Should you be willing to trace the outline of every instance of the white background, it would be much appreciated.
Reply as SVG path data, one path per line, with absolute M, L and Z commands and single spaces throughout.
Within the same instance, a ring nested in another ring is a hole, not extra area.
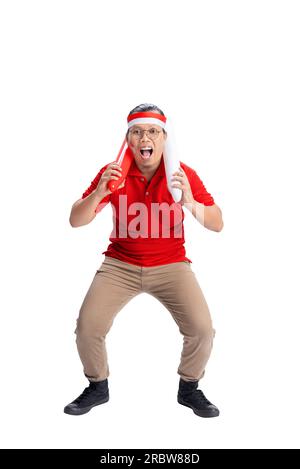
M 299 447 L 299 213 L 299 49 L 299 1 L 184 1 L 12 1 L 1 1 L 0 14 L 1 76 L 1 268 L 1 447 L 12 448 L 247 448 Z M 142 102 L 156 103 L 173 121 L 182 160 L 196 170 L 223 213 L 224 229 L 219 234 L 205 229 L 187 214 L 185 227 L 187 253 L 209 305 L 217 332 L 213 352 L 200 387 L 222 412 L 218 419 L 200 419 L 189 409 L 177 404 L 178 367 L 182 339 L 168 311 L 149 295 L 140 295 L 119 313 L 107 338 L 110 370 L 110 402 L 79 418 L 63 414 L 63 408 L 87 386 L 75 346 L 75 321 L 84 296 L 103 258 L 111 228 L 111 214 L 109 206 L 89 225 L 74 230 L 69 224 L 70 209 L 103 165 L 114 160 L 126 130 L 126 116 L 131 109 Z

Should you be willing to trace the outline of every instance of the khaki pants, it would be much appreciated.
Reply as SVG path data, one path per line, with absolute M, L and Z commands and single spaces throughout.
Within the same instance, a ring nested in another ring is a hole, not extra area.
M 109 375 L 109 370 L 105 342 L 105 338 L 111 327 L 116 314 L 133 298 L 140 293 L 145 292 L 155 297 L 167 308 L 178 326 L 180 332 L 183 336 L 183 346 L 180 363 L 177 372 L 184 381 L 195 381 L 203 377 L 206 364 L 211 352 L 214 334 L 209 309 L 201 289 L 189 262 L 184 261 L 152 267 L 143 267 L 131 264 L 106 256 L 104 261 L 96 273 L 81 306 L 75 332 L 78 350 L 83 366 L 85 376 L 91 381 L 98 381 L 106 379 Z

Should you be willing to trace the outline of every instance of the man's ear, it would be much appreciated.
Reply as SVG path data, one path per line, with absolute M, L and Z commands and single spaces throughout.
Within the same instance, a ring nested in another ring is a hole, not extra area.
M 167 135 L 168 135 L 166 131 L 164 133 L 164 138 L 166 141 Z

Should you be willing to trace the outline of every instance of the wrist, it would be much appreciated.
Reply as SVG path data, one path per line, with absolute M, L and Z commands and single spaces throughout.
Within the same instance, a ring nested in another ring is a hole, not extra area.
M 94 196 L 97 201 L 99 202 L 107 195 L 100 189 L 101 190 L 97 189 L 94 192 Z
M 186 198 L 183 205 L 190 210 L 194 207 L 196 203 L 196 202 L 192 195 L 191 197 Z

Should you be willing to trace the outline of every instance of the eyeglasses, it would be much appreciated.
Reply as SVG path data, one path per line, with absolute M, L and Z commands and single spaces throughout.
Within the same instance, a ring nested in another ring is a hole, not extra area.
M 153 140 L 157 139 L 158 135 L 163 131 L 160 131 L 155 128 L 151 128 L 146 130 L 139 128 L 129 129 L 130 134 L 135 138 L 140 139 L 143 137 L 145 131 L 148 137 Z

